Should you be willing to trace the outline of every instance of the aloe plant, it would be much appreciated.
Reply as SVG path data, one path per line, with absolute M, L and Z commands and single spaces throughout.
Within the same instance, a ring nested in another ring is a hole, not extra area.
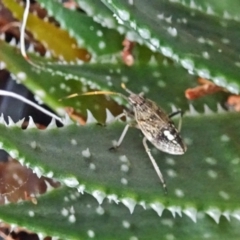
M 63 127 L 57 127 L 54 119 L 45 130 L 39 130 L 31 119 L 27 130 L 22 130 L 19 123 L 15 124 L 10 120 L 8 125 L 2 116 L 0 120 L 1 133 L 0 137 L 1 147 L 24 166 L 30 168 L 40 176 L 50 177 L 61 182 L 62 187 L 50 190 L 37 198 L 37 205 L 27 201 L 2 205 L 0 209 L 0 219 L 15 226 L 20 226 L 36 232 L 41 236 L 49 235 L 66 239 L 168 239 L 239 239 L 240 214 L 239 199 L 240 163 L 238 142 L 240 137 L 239 128 L 239 113 L 226 111 L 225 104 L 228 94 L 238 94 L 240 85 L 238 76 L 240 64 L 239 53 L 239 13 L 237 1 L 233 1 L 231 7 L 225 0 L 197 3 L 190 1 L 139 0 L 125 1 L 114 0 L 108 1 L 75 1 L 83 11 L 67 9 L 57 1 L 37 0 L 58 23 L 59 27 L 30 13 L 27 28 L 38 41 L 42 42 L 48 54 L 39 57 L 35 52 L 28 54 L 38 67 L 31 66 L 20 54 L 17 44 L 9 43 L 2 38 L 0 42 L 0 59 L 18 82 L 24 85 L 63 118 Z M 142 135 L 138 129 L 130 129 L 118 151 L 109 151 L 113 141 L 118 139 L 125 125 L 123 121 L 114 121 L 114 117 L 128 107 L 128 103 L 118 96 L 82 96 L 75 98 L 59 100 L 70 94 L 99 89 L 124 93 L 120 82 L 125 82 L 128 88 L 135 92 L 145 92 L 146 96 L 169 112 L 181 107 L 185 112 L 181 134 L 188 147 L 186 154 L 179 156 L 169 155 L 151 147 L 153 156 L 157 161 L 167 182 L 169 193 L 165 195 L 154 170 L 142 145 Z M 203 77 L 228 90 L 190 102 L 184 96 L 184 90 L 195 85 L 198 76 Z M 134 63 L 132 67 L 126 66 L 121 58 L 121 43 L 126 37 L 137 43 L 133 49 Z M 13 0 L 2 0 L 4 6 L 10 10 L 17 19 L 21 20 L 24 9 Z M 65 116 L 67 106 L 73 109 L 72 120 Z M 86 123 L 84 126 L 75 122 L 76 119 Z

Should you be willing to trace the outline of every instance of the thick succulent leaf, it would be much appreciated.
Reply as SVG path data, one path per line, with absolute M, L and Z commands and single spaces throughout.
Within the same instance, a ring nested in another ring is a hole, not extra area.
M 99 194 L 100 198 L 106 194 L 115 194 L 124 198 L 132 198 L 136 201 L 144 201 L 148 203 L 161 202 L 165 207 L 178 206 L 175 210 L 193 208 L 202 209 L 211 213 L 217 209 L 216 217 L 220 217 L 220 213 L 226 211 L 238 217 L 236 212 L 239 207 L 239 154 L 239 148 L 237 144 L 239 137 L 239 114 L 219 114 L 184 117 L 184 126 L 182 134 L 188 146 L 188 152 L 181 156 L 174 156 L 163 153 L 157 150 L 153 150 L 153 154 L 159 165 L 168 183 L 169 195 L 164 195 L 160 182 L 142 145 L 142 137 L 138 129 L 130 129 L 119 150 L 115 151 L 109 151 L 113 140 L 117 140 L 124 127 L 124 123 L 115 123 L 105 127 L 94 124 L 83 126 L 69 125 L 59 129 L 53 127 L 42 131 L 32 128 L 25 130 L 13 126 L 7 129 L 5 125 L 0 125 L 1 134 L 0 139 L 3 144 L 3 148 L 16 158 L 21 159 L 38 173 L 43 173 L 48 176 L 54 173 L 54 177 L 68 185 L 82 189 L 84 184 L 88 192 L 96 190 L 103 191 L 103 195 Z M 134 207 L 133 203 L 128 207 Z M 228 123 L 231 118 L 231 124 Z
M 239 8 L 240 10 L 240 5 L 239 1 L 235 0 L 236 1 L 231 1 L 231 3 L 230 5 L 228 0 L 220 0 L 222 1 L 217 0 L 213 0 L 209 1 L 205 0 L 198 1 L 188 0 L 184 0 L 186 1 L 179 0 L 178 2 L 186 6 L 186 5 L 191 8 L 196 9 L 200 11 L 202 11 L 207 14 L 213 15 L 217 15 L 224 18 L 229 19 L 233 19 L 239 21 L 240 19 L 240 13 Z
M 186 215 L 178 216 L 174 219 L 169 211 L 164 211 L 161 218 L 151 209 L 144 210 L 142 206 L 137 206 L 132 216 L 122 203 L 117 204 L 106 200 L 99 206 L 96 200 L 89 194 L 80 195 L 76 190 L 71 190 L 67 188 L 61 188 L 38 198 L 38 204 L 34 205 L 30 202 L 26 202 L 13 205 L 0 206 L 1 217 L 4 221 L 26 227 L 31 230 L 41 233 L 42 236 L 47 235 L 53 235 L 65 239 L 114 239 L 118 240 L 127 239 L 160 239 L 177 239 L 181 240 L 190 239 L 199 240 L 204 238 L 217 239 L 221 240 L 228 239 L 234 240 L 240 238 L 239 229 L 240 222 L 234 218 L 229 222 L 223 217 L 218 226 L 207 216 L 201 213 L 198 214 L 197 223 L 192 222 Z
M 110 28 L 115 28 L 118 26 L 117 19 L 113 17 L 113 15 L 111 11 L 100 1 L 90 0 L 76 0 L 76 1 L 81 9 L 83 9 L 87 14 L 87 15 L 92 17 L 94 21 L 95 21 L 101 24 L 102 26 Z
M 33 34 L 36 39 L 43 43 L 43 44 L 53 55 L 58 57 L 60 56 L 64 58 L 65 60 L 69 61 L 73 60 L 80 59 L 84 61 L 89 61 L 89 53 L 85 49 L 77 48 L 77 43 L 75 39 L 71 38 L 67 32 L 39 18 L 33 14 L 29 14 L 28 19 L 27 25 L 27 29 Z M 16 1 L 12 0 L 3 0 L 3 4 L 11 11 L 15 18 L 22 20 L 24 8 L 19 5 Z
M 0 59 L 6 63 L 8 69 L 15 74 L 16 78 L 47 104 L 55 110 L 69 106 L 85 115 L 88 107 L 100 121 L 104 120 L 101 116 L 101 112 L 105 112 L 106 107 L 112 109 L 113 113 L 119 113 L 119 107 L 112 102 L 106 101 L 104 97 L 98 98 L 97 96 L 91 97 L 84 97 L 65 100 L 59 103 L 59 99 L 76 92 L 82 92 L 82 86 L 87 84 L 92 88 L 100 88 L 124 93 L 120 86 L 123 81 L 127 82 L 127 87 L 136 92 L 145 91 L 147 96 L 151 94 L 151 99 L 155 101 L 169 112 L 171 111 L 171 106 L 173 105 L 184 110 L 188 109 L 188 102 L 184 97 L 184 93 L 185 89 L 194 86 L 196 80 L 194 76 L 188 74 L 182 68 L 171 63 L 166 64 L 166 59 L 156 59 L 155 63 L 149 62 L 146 66 L 142 62 L 133 66 L 130 68 L 119 62 L 114 62 L 74 65 L 63 65 L 57 64 L 45 65 L 39 75 L 23 58 L 17 49 L 0 40 Z M 200 111 L 204 110 L 204 104 L 207 104 L 211 109 L 216 110 L 216 102 L 223 102 L 226 98 L 226 94 L 220 93 L 214 96 L 210 96 L 194 101 L 193 105 Z M 19 73 L 24 73 L 25 79 L 21 79 L 22 74 Z M 51 94 L 41 94 L 41 92 L 48 92 Z M 36 58 L 39 62 L 43 58 Z
M 75 2 L 77 2 L 80 8 L 84 10 L 87 14 L 87 15 L 92 17 L 94 21 L 98 22 L 100 24 L 104 27 L 105 27 L 117 30 L 120 34 L 125 34 L 128 39 L 132 40 L 137 41 L 136 34 L 127 27 L 122 25 L 118 20 L 112 13 L 113 12 L 107 8 L 101 1 L 89 0 L 78 0 Z
M 110 1 L 102 0 L 123 22 L 124 25 L 129 27 L 138 33 L 148 46 L 179 62 L 185 68 L 194 73 L 207 79 L 211 79 L 218 85 L 222 86 L 235 93 L 239 93 L 239 80 L 240 58 L 239 54 L 240 49 L 238 39 L 240 38 L 239 23 L 231 20 L 221 19 L 217 16 L 212 16 L 180 4 L 176 1 L 154 0 L 148 1 L 148 5 L 144 0 L 137 0 L 132 2 L 115 0 Z
M 51 94 L 46 94 L 48 93 L 55 92 L 54 89 L 55 88 L 51 89 L 52 86 L 51 83 L 59 83 L 60 77 L 58 76 L 53 76 L 49 77 L 49 73 L 42 71 L 40 75 L 32 66 L 31 68 L 27 60 L 26 62 L 19 52 L 19 49 L 12 47 L 4 41 L 0 40 L 0 60 L 4 62 L 8 70 L 15 76 L 17 81 L 24 84 L 36 95 L 37 99 L 40 99 L 46 103 L 55 110 L 59 110 L 59 114 L 63 111 L 63 107 L 64 107 L 63 103 L 59 102 L 56 96 L 61 97 L 60 95 L 56 95 L 60 92 L 61 87 L 57 87 L 59 89 L 56 94 L 54 99 Z
M 126 94 L 121 88 L 121 83 L 126 82 L 127 87 L 136 93 L 145 92 L 147 96 L 151 96 L 151 99 L 155 101 L 169 112 L 171 111 L 173 105 L 184 110 L 188 108 L 189 103 L 185 98 L 184 93 L 187 88 L 195 86 L 197 78 L 195 76 L 187 74 L 185 70 L 178 66 L 171 63 L 165 65 L 162 59 L 159 63 L 153 64 L 150 63 L 146 64 L 136 64 L 130 68 L 122 63 L 114 63 L 110 62 L 106 63 L 84 64 L 79 66 L 75 65 L 63 65 L 55 64 L 47 65 L 46 67 L 50 72 L 59 74 L 61 76 L 65 76 L 67 80 L 69 77 L 74 76 L 76 80 L 80 81 L 84 84 L 88 84 L 93 88 L 109 90 Z M 194 107 L 201 112 L 205 109 L 203 105 L 208 105 L 212 110 L 216 110 L 217 105 L 216 102 L 220 102 L 223 106 L 225 102 L 227 94 L 223 92 L 197 100 L 192 103 Z M 81 101 L 79 99 L 75 101 Z
M 0 60 L 4 62 L 8 70 L 13 74 L 14 74 L 17 81 L 23 84 L 35 94 L 36 98 L 41 100 L 58 113 L 62 115 L 65 113 L 64 108 L 70 107 L 74 109 L 76 113 L 86 116 L 87 109 L 91 108 L 94 114 L 95 114 L 99 121 L 104 122 L 105 118 L 105 113 L 102 111 L 104 107 L 114 109 L 114 113 L 118 114 L 121 109 L 115 102 L 107 100 L 104 96 L 84 97 L 81 102 L 75 99 L 71 99 L 66 101 L 60 101 L 58 100 L 68 95 L 73 92 L 82 92 L 82 83 L 71 79 L 66 82 L 65 77 L 56 75 L 55 76 L 46 71 L 38 69 L 37 70 L 33 67 L 29 67 L 29 63 L 25 61 L 17 49 L 0 40 Z
M 47 130 L 39 131 L 31 121 L 27 130 L 22 130 L 9 119 L 9 127 L 0 118 L 0 145 L 21 162 L 34 170 L 39 176 L 43 174 L 60 180 L 63 184 L 73 188 L 65 188 L 57 190 L 40 198 L 37 206 L 27 203 L 0 207 L 1 216 L 3 220 L 21 225 L 40 232 L 65 238 L 130 239 L 155 239 L 160 236 L 166 239 L 200 239 L 204 238 L 219 239 L 238 239 L 240 214 L 239 201 L 239 120 L 239 113 L 219 113 L 210 113 L 208 106 L 216 111 L 216 102 L 223 102 L 226 95 L 221 93 L 213 97 L 208 97 L 194 102 L 194 106 L 201 111 L 205 110 L 205 115 L 198 115 L 190 105 L 190 114 L 184 118 L 182 134 L 189 150 L 182 156 L 173 156 L 161 152 L 151 146 L 152 152 L 167 182 L 169 193 L 165 196 L 162 187 L 142 144 L 142 135 L 138 129 L 130 129 L 118 151 L 109 151 L 113 141 L 118 139 L 126 124 L 117 122 L 104 126 L 89 123 L 93 120 L 89 111 L 87 126 L 67 125 L 59 129 L 52 123 Z M 196 9 L 193 1 L 182 2 L 178 1 L 151 0 L 147 3 L 141 0 L 127 1 L 107 0 L 97 1 L 78 1 L 93 19 L 74 11 L 67 10 L 54 1 L 40 0 L 66 30 L 66 41 L 58 28 L 54 29 L 55 39 L 45 35 L 52 30 L 43 21 L 35 22 L 33 15 L 28 22 L 34 25 L 29 29 L 35 35 L 39 33 L 49 49 L 57 47 L 58 55 L 66 55 L 69 50 L 72 54 L 67 60 L 79 58 L 74 55 L 78 50 L 71 48 L 85 41 L 92 52 L 100 50 L 99 38 L 104 39 L 102 46 L 107 45 L 101 53 L 114 53 L 121 48 L 119 34 L 114 32 L 126 33 L 126 27 L 140 36 L 135 41 L 145 42 L 147 47 L 158 52 L 154 54 L 136 44 L 133 53 L 135 64 L 130 69 L 109 55 L 94 59 L 95 63 L 79 65 L 60 65 L 31 55 L 31 59 L 40 65 L 36 70 L 23 60 L 18 50 L 0 41 L 0 60 L 5 62 L 18 81 L 23 83 L 47 104 L 57 111 L 69 106 L 84 112 L 88 108 L 105 115 L 106 100 L 104 97 L 98 102 L 90 97 L 83 97 L 59 102 L 58 99 L 80 90 L 84 92 L 89 87 L 121 92 L 120 83 L 125 81 L 128 88 L 135 92 L 143 91 L 153 100 L 170 112 L 171 104 L 184 109 L 188 109 L 188 103 L 184 97 L 184 89 L 195 85 L 196 78 L 191 73 L 208 78 L 236 93 L 239 88 L 238 72 L 239 66 L 239 28 L 238 9 L 227 5 L 223 13 L 225 1 L 217 5 L 213 0 L 205 13 L 206 2 L 197 3 L 203 9 Z M 4 1 L 21 20 L 22 12 L 13 1 Z M 189 70 L 190 74 L 167 58 L 160 56 L 159 52 L 175 60 Z M 94 22 L 102 18 L 102 25 L 115 30 L 104 29 Z M 109 204 L 104 197 L 121 202 Z M 71 42 L 67 33 L 75 37 L 78 41 Z M 236 21 L 227 20 L 229 12 Z M 78 192 L 85 191 L 89 193 L 79 197 Z M 107 120 L 112 119 L 111 113 L 106 112 Z M 111 12 L 117 16 L 118 24 L 113 18 Z M 59 41 L 58 45 L 52 46 L 55 40 Z M 216 12 L 211 16 L 211 8 Z M 104 203 L 99 208 L 98 203 Z M 116 107 L 112 106 L 111 111 Z
M 57 1 L 39 0 L 38 1 L 51 15 L 55 17 L 60 24 L 62 28 L 67 30 L 71 36 L 77 40 L 79 46 L 85 47 L 93 54 L 97 55 L 110 54 L 121 51 L 123 38 L 117 31 L 108 29 L 103 27 L 99 24 L 93 21 L 93 19 L 85 14 L 80 12 L 76 10 L 71 10 L 66 8 L 61 4 Z

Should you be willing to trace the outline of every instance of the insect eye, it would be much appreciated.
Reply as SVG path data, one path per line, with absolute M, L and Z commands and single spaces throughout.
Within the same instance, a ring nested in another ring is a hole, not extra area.
M 134 107 L 137 107 L 139 105 L 135 102 L 133 102 L 130 104 Z

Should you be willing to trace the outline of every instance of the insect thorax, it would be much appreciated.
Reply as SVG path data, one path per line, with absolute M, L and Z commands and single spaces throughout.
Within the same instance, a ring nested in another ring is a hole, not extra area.
M 142 121 L 152 122 L 154 124 L 163 124 L 169 122 L 170 120 L 168 117 L 168 116 L 161 108 L 157 106 L 157 104 L 150 100 L 138 95 L 131 95 L 129 98 L 129 99 L 132 104 L 135 116 L 135 118 L 137 122 Z

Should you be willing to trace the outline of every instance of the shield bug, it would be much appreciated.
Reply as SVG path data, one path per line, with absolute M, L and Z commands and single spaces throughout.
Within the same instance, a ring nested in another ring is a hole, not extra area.
M 127 100 L 131 107 L 131 109 L 126 110 L 121 114 L 114 119 L 118 119 L 125 116 L 131 119 L 133 121 L 128 122 L 123 131 L 117 143 L 112 149 L 118 148 L 121 144 L 130 126 L 140 129 L 144 136 L 143 139 L 143 145 L 164 188 L 165 192 L 167 192 L 167 188 L 162 174 L 154 158 L 153 157 L 147 144 L 147 141 L 151 142 L 156 148 L 164 152 L 175 155 L 181 155 L 186 152 L 187 148 L 182 139 L 179 133 L 181 126 L 181 118 L 180 118 L 178 130 L 171 119 L 174 115 L 180 114 L 182 118 L 182 111 L 178 110 L 168 115 L 163 109 L 159 107 L 156 103 L 149 99 L 145 98 L 143 93 L 137 94 L 134 93 L 130 90 L 122 83 L 122 88 L 130 95 L 127 97 L 120 93 L 108 91 L 101 91 L 89 92 L 82 94 L 72 94 L 65 98 L 70 98 L 82 95 L 86 95 L 111 94 L 118 95 L 122 97 Z

